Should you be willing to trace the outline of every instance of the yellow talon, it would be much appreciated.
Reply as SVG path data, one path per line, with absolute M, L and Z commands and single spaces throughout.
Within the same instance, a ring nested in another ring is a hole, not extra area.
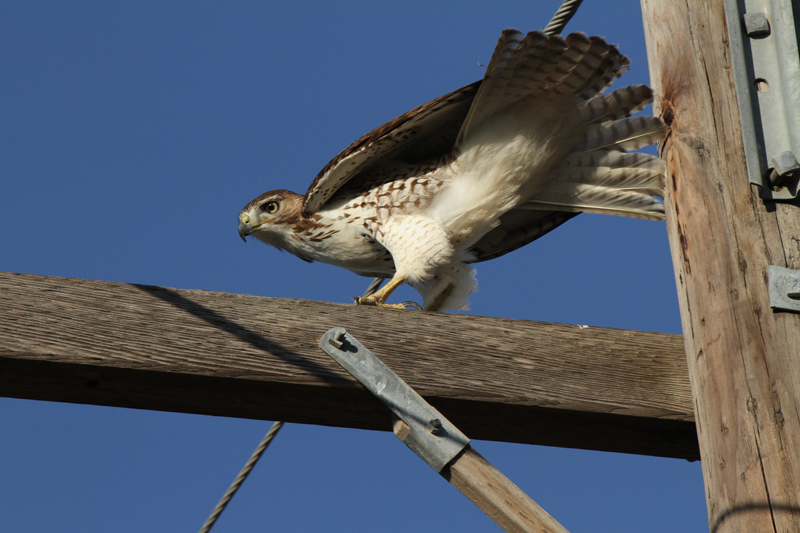
M 385 302 L 394 290 L 404 282 L 403 277 L 394 277 L 386 285 L 368 297 L 356 297 L 354 302 L 358 305 L 371 305 L 381 307 L 400 309 L 404 309 L 407 307 L 403 304 L 386 304 Z
M 365 298 L 355 297 L 355 301 L 357 305 L 367 305 L 385 308 L 402 309 L 408 308 L 402 303 L 394 304 L 380 303 L 375 301 L 370 298 Z

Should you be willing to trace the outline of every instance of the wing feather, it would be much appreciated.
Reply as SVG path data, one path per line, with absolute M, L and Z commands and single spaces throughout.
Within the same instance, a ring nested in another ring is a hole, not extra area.
M 463 146 L 467 138 L 480 129 L 483 123 L 523 100 L 528 111 L 534 117 L 532 110 L 552 107 L 554 100 L 569 101 L 583 101 L 592 99 L 606 88 L 627 69 L 629 62 L 615 46 L 607 44 L 601 37 L 588 37 L 581 33 L 573 33 L 564 38 L 558 35 L 548 36 L 539 31 L 530 32 L 522 39 L 520 33 L 514 30 L 506 30 L 502 34 L 483 81 L 459 133 L 455 146 Z
M 474 262 L 482 262 L 502 256 L 524 246 L 548 233 L 579 214 L 578 212 L 555 211 L 546 209 L 538 210 L 518 208 L 509 211 L 500 217 L 500 223 L 470 248 L 475 257 Z
M 521 204 L 500 216 L 498 223 L 471 247 L 475 263 L 501 256 L 544 235 L 581 212 L 608 213 L 651 219 L 663 218 L 663 207 L 655 197 L 662 188 L 663 163 L 649 155 L 626 152 L 657 140 L 664 133 L 664 126 L 654 117 L 628 117 L 651 101 L 653 95 L 646 86 L 632 86 L 601 95 L 628 67 L 628 59 L 601 38 L 572 34 L 564 38 L 533 31 L 525 35 L 515 30 L 505 30 L 499 40 L 482 80 L 452 92 L 405 113 L 359 138 L 328 163 L 317 176 L 306 193 L 302 210 L 311 215 L 322 207 L 343 187 L 359 189 L 370 186 L 370 172 L 395 160 L 415 162 L 458 151 L 473 132 L 479 131 L 483 122 L 524 100 L 524 106 L 543 110 L 559 102 L 574 99 L 575 125 L 581 131 L 572 150 L 549 174 L 549 184 Z
M 478 81 L 417 107 L 374 129 L 352 143 L 329 162 L 314 179 L 305 195 L 303 210 L 306 215 L 314 214 L 345 184 L 352 186 L 365 172 L 393 159 L 401 158 L 407 161 L 414 161 L 450 152 L 467 113 L 481 82 Z

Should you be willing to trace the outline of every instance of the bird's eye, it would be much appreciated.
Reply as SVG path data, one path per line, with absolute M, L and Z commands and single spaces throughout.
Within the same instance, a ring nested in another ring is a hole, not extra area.
M 279 208 L 279 204 L 275 201 L 271 201 L 264 204 L 263 209 L 266 213 L 271 214 L 273 214 L 277 212 Z

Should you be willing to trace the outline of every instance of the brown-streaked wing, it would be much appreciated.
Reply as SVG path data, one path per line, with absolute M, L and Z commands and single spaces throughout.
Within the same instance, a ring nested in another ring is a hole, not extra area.
M 522 208 L 517 208 L 509 211 L 500 217 L 500 224 L 490 231 L 475 244 L 470 250 L 475 254 L 475 262 L 481 262 L 499 257 L 526 245 L 551 231 L 581 213 L 547 210 L 537 210 Z
M 503 77 L 503 67 L 522 40 L 523 36 L 514 30 L 506 30 L 501 37 L 487 71 L 496 73 L 498 79 L 481 80 L 442 96 L 405 113 L 362 136 L 333 158 L 314 179 L 305 196 L 303 210 L 308 215 L 315 213 L 345 185 L 358 187 L 358 181 L 368 176 L 368 172 L 392 160 L 399 159 L 410 162 L 420 161 L 447 153 L 454 147 L 459 134 L 463 135 L 465 119 L 476 111 L 471 108 L 477 94 L 484 95 L 481 84 L 488 80 L 502 92 L 511 81 Z M 551 231 L 579 213 L 571 212 L 517 208 L 501 216 L 499 225 L 478 241 L 471 249 L 476 254 L 475 263 L 502 256 L 527 244 Z M 534 57 L 526 57 L 524 63 L 535 72 L 540 65 L 543 56 L 549 54 L 556 57 L 550 61 L 557 61 L 566 45 L 559 37 L 549 39 L 539 32 L 533 32 L 523 37 L 533 41 Z M 584 35 L 574 34 L 569 37 L 569 41 L 590 41 Z M 616 61 L 609 65 L 609 70 L 617 70 L 620 66 Z M 509 73 L 520 74 L 516 68 L 508 68 Z M 490 104 L 481 112 L 493 111 Z
M 415 108 L 403 114 L 362 136 L 333 158 L 314 179 L 305 195 L 303 210 L 307 216 L 315 213 L 345 184 L 351 185 L 368 171 L 394 159 L 399 159 L 412 162 L 447 153 L 452 149 L 459 131 L 481 82 L 477 81 Z

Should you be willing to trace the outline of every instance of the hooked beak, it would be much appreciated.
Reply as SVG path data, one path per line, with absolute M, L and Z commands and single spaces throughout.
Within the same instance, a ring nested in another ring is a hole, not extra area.
M 243 241 L 246 242 L 246 237 L 252 233 L 253 227 L 248 224 L 243 224 L 245 223 L 240 222 L 238 228 L 238 232 Z
M 251 224 L 245 223 L 240 221 L 238 228 L 239 234 L 242 240 L 246 242 L 246 237 L 250 235 L 257 229 L 262 226 L 266 223 L 270 222 L 272 219 L 264 221 L 255 224 Z
M 262 226 L 272 221 L 273 219 L 264 220 L 253 223 L 253 219 L 247 214 L 241 214 L 239 221 L 238 232 L 242 240 L 246 242 L 246 237 L 252 234 L 256 230 Z

